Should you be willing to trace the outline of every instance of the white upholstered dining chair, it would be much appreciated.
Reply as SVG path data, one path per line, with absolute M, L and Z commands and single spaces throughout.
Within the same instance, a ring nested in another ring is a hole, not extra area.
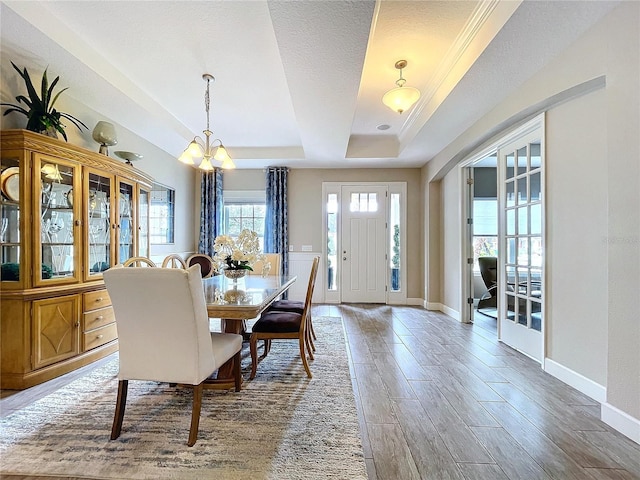
M 235 389 L 239 392 L 241 385 L 240 358 L 242 335 L 210 332 L 202 280 L 199 265 L 194 265 L 186 270 L 167 268 L 129 268 L 115 267 L 104 272 L 104 280 L 113 305 L 119 340 L 119 378 L 118 394 L 111 436 L 112 441 L 120 436 L 124 414 L 129 380 L 145 380 L 189 385 L 193 386 L 193 404 L 188 446 L 194 445 L 197 439 L 204 381 L 225 362 L 234 357 L 234 371 Z

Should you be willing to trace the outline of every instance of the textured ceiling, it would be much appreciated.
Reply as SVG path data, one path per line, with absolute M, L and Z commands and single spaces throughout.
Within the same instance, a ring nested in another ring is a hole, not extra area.
M 10 68 L 9 60 L 62 72 L 70 94 L 106 118 L 111 119 L 177 157 L 189 141 L 206 127 L 203 72 L 217 77 L 211 88 L 211 128 L 224 142 L 239 168 L 257 168 L 275 164 L 296 167 L 416 167 L 424 164 L 527 79 L 614 6 L 616 2 L 506 1 L 381 1 L 291 1 L 9 1 L 1 3 L 1 68 Z M 401 58 L 409 62 L 403 73 L 408 85 L 422 90 L 421 100 L 401 116 L 384 107 L 380 99 L 399 77 L 393 64 Z

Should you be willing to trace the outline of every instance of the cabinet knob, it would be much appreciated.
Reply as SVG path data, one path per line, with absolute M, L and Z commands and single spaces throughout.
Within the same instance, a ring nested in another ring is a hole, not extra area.
M 102 302 L 103 300 L 103 298 L 101 297 L 98 298 L 94 301 L 98 302 Z
M 80 220 L 75 220 L 74 224 L 76 225 L 74 226 L 80 226 L 81 224 Z
M 101 334 L 99 335 L 97 335 L 96 338 L 98 339 L 102 339 L 103 337 L 103 335 Z
M 75 327 L 79 327 L 80 326 L 80 322 L 75 322 Z
M 96 317 L 96 320 L 102 320 L 104 318 L 101 314 L 100 316 Z

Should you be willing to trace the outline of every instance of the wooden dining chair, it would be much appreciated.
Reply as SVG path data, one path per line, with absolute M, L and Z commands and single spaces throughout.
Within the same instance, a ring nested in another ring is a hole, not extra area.
M 308 377 L 313 378 L 306 357 L 306 349 L 312 359 L 312 351 L 308 348 L 306 322 L 311 308 L 311 303 L 319 262 L 319 257 L 315 257 L 311 269 L 303 311 L 303 313 L 276 311 L 269 311 L 262 314 L 253 326 L 250 338 L 250 349 L 252 364 L 250 379 L 255 378 L 258 360 L 257 351 L 257 343 L 260 339 L 265 341 L 264 359 L 269 352 L 272 340 L 286 339 L 293 340 L 297 339 L 299 343 L 300 354 L 302 362 Z
M 206 254 L 200 253 L 196 253 L 188 257 L 186 261 L 188 268 L 196 264 L 200 264 L 202 278 L 208 278 L 214 275 L 216 271 L 212 257 Z
M 173 268 L 188 269 L 187 265 L 180 255 L 176 254 L 170 254 L 164 258 L 162 264 L 162 268 Z
M 194 445 L 197 439 L 204 382 L 219 367 L 232 358 L 234 362 L 233 375 L 236 392 L 241 390 L 240 356 L 242 344 L 242 335 L 210 332 L 203 284 L 198 266 L 193 266 L 187 270 L 168 268 L 111 268 L 104 273 L 104 281 L 113 304 L 119 343 L 119 354 L 118 391 L 111 436 L 112 441 L 120 436 L 124 416 L 129 380 L 153 381 L 193 386 L 193 402 L 188 446 Z M 152 413 L 153 409 L 138 406 Z
M 261 275 L 265 276 L 270 275 L 281 275 L 281 260 L 282 256 L 278 253 L 266 253 L 264 262 L 263 260 L 255 262 L 252 266 L 253 270 L 248 272 L 251 275 Z
M 302 314 L 304 310 L 305 301 L 289 300 L 277 300 L 268 307 L 267 311 L 278 311 L 299 313 Z M 308 309 L 306 323 L 307 321 L 307 342 L 311 358 L 313 359 L 313 352 L 315 352 L 315 347 L 314 340 L 318 340 L 314 330 L 311 311 L 311 308 Z
M 123 262 L 123 267 L 158 267 L 153 261 L 148 258 L 144 257 L 132 257 Z

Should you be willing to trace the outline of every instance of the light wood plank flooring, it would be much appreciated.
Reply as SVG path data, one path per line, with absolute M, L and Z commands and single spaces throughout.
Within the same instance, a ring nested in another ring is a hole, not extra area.
M 350 364 L 368 474 L 371 480 L 454 479 L 478 480 L 531 479 L 640 480 L 640 447 L 599 420 L 600 407 L 598 403 L 543 372 L 538 364 L 496 341 L 495 320 L 478 315 L 474 325 L 461 324 L 446 315 L 413 307 L 394 307 L 378 305 L 323 305 L 314 307 L 314 315 L 342 316 L 347 336 Z M 87 368 L 20 393 L 1 392 L 0 416 L 26 405 L 86 373 Z M 13 476 L 6 479 L 37 480 L 46 478 Z

